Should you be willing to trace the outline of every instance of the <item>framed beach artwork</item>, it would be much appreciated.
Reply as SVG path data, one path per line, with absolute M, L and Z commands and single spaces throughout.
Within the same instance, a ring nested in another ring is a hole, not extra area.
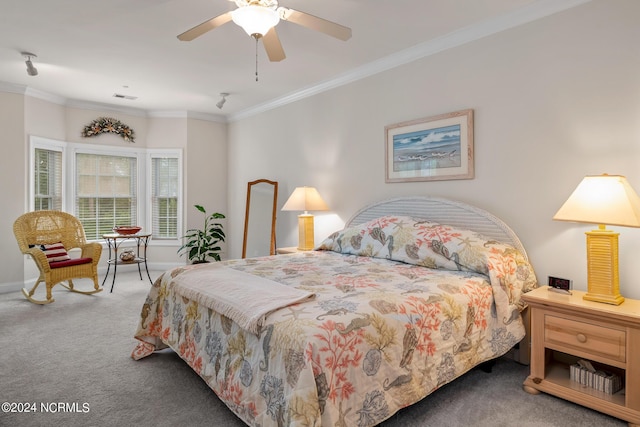
M 431 117 L 385 126 L 385 136 L 386 182 L 400 182 L 469 179 L 474 178 L 473 155 L 473 109 L 468 109 Z

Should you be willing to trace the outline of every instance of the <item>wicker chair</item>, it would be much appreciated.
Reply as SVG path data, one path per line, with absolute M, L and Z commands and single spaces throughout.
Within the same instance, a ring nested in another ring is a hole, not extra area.
M 87 242 L 82 223 L 75 217 L 63 211 L 33 211 L 22 215 L 14 222 L 13 229 L 20 249 L 23 253 L 31 256 L 40 271 L 40 275 L 33 288 L 29 291 L 23 287 L 22 292 L 29 301 L 38 304 L 47 304 L 53 302 L 52 293 L 52 288 L 59 283 L 71 291 L 86 294 L 92 294 L 102 291 L 98 283 L 97 267 L 102 251 L 102 246 L 96 242 Z M 82 252 L 80 257 L 51 263 L 42 249 L 42 245 L 50 245 L 61 242 L 66 250 L 80 248 Z M 72 278 L 91 278 L 94 283 L 94 289 L 89 291 L 81 291 L 74 288 Z M 42 281 L 46 283 L 46 300 L 37 300 L 32 298 L 36 289 Z M 68 286 L 62 283 L 67 280 Z

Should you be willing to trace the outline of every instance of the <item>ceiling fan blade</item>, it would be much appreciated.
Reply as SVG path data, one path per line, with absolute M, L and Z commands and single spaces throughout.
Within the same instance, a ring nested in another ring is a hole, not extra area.
M 207 32 L 216 28 L 232 20 L 231 10 L 229 11 L 202 23 L 188 30 L 177 36 L 179 40 L 184 41 L 190 41 L 202 35 Z
M 352 30 L 349 28 L 313 15 L 306 13 L 283 7 L 279 7 L 278 9 L 283 20 L 289 21 L 326 34 L 344 41 L 348 40 L 352 34 Z
M 286 58 L 284 51 L 276 30 L 273 26 L 262 38 L 263 44 L 270 61 L 273 62 L 278 62 Z

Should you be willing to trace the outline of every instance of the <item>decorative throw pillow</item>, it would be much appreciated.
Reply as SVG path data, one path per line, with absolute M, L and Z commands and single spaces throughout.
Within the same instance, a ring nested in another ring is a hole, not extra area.
M 61 242 L 57 242 L 59 243 L 39 245 L 40 248 L 45 254 L 49 263 L 69 260 L 70 258 L 66 250 Z
M 335 233 L 330 236 L 319 246 L 319 250 L 329 250 L 356 255 L 390 259 L 432 268 L 442 268 L 452 270 L 462 269 L 455 258 L 442 251 L 442 243 L 447 242 L 458 235 L 456 230 L 423 219 L 404 216 L 389 215 L 374 219 L 370 221 Z M 436 239 L 436 247 L 431 246 Z

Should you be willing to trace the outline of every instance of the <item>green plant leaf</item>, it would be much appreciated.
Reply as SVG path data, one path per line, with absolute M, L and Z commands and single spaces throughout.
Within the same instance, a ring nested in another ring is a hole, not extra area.
M 178 249 L 178 253 L 182 255 L 186 252 L 187 257 L 191 262 L 198 261 L 206 261 L 209 257 L 217 261 L 221 261 L 220 253 L 222 249 L 218 242 L 224 242 L 226 237 L 224 232 L 222 223 L 213 221 L 216 219 L 227 218 L 222 214 L 217 212 L 207 215 L 206 211 L 202 205 L 194 205 L 194 207 L 205 215 L 203 229 L 189 229 L 183 237 L 184 241 L 183 245 Z

